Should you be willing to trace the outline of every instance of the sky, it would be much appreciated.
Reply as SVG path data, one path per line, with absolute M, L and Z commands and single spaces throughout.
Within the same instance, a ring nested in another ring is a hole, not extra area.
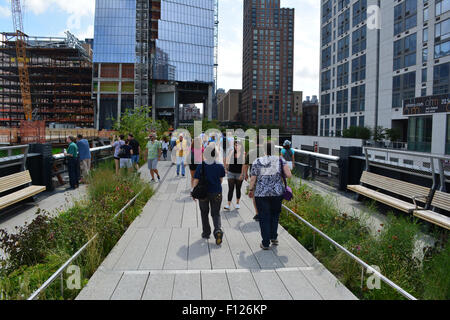
M 21 0 L 24 8 L 24 31 L 30 36 L 63 36 L 67 29 L 81 39 L 92 38 L 94 33 L 95 0 Z M 294 90 L 303 92 L 305 97 L 319 94 L 320 39 L 320 0 L 281 0 L 281 7 L 295 8 Z M 243 27 L 243 0 L 219 0 L 219 62 L 218 87 L 226 89 L 240 89 L 242 85 L 242 49 Z M 10 32 L 14 29 L 10 11 L 10 0 L 0 0 L 0 32 Z

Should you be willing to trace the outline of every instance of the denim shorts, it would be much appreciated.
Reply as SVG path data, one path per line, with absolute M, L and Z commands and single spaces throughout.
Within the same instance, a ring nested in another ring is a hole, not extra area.
M 130 158 L 121 158 L 120 161 L 120 168 L 132 168 L 132 162 Z
M 135 164 L 139 163 L 139 155 L 133 155 L 132 154 L 131 159 L 134 165 Z
M 241 173 L 237 173 L 230 172 L 229 171 L 227 175 L 228 179 L 233 180 L 239 180 L 241 176 Z

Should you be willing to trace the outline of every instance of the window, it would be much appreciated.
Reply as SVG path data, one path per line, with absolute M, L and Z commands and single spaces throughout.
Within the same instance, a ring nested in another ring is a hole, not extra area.
M 416 72 L 412 72 L 400 75 L 393 78 L 393 89 L 392 108 L 403 108 L 403 100 L 410 99 L 415 97 L 415 92 Z
M 435 50 L 434 55 L 436 60 L 437 59 L 446 56 L 450 54 L 450 19 L 446 20 L 436 24 L 435 27 Z
M 436 4 L 435 9 L 436 16 L 438 16 L 444 13 L 445 13 L 450 10 L 450 0 L 436 0 Z
M 364 127 L 365 125 L 365 118 L 364 116 L 360 116 L 359 119 L 359 127 Z
M 347 63 L 340 65 L 337 68 L 337 87 L 340 87 L 348 84 L 349 74 L 349 64 L 347 61 Z
M 336 121 L 336 136 L 339 137 L 342 135 L 342 120 L 341 118 L 337 118 Z
M 426 42 L 428 42 L 428 28 L 424 28 L 423 31 L 423 40 L 424 44 Z
M 427 69 L 422 69 L 422 83 L 426 83 L 427 81 Z
M 417 26 L 417 0 L 407 0 L 402 3 L 394 7 L 394 35 L 397 35 L 416 26 Z
M 353 32 L 352 37 L 352 54 L 355 54 L 366 49 L 367 43 L 366 45 L 367 39 L 366 35 L 367 31 L 367 28 L 368 27 L 364 26 L 359 29 Z
M 353 6 L 353 27 L 354 27 L 358 24 L 366 20 L 367 18 L 367 0 L 358 0 Z
M 326 26 L 322 28 L 322 46 L 324 46 L 331 42 L 332 40 L 332 26 L 331 21 L 330 23 L 326 25 Z
M 446 94 L 450 92 L 449 88 L 450 84 L 450 80 L 449 76 L 450 70 L 450 63 L 444 63 L 446 64 L 437 65 L 434 67 L 433 78 L 433 95 Z
M 350 120 L 350 127 L 357 127 L 357 125 L 358 117 L 354 116 L 355 117 L 351 117 Z
M 416 58 L 417 52 L 416 54 L 417 42 L 417 34 L 415 33 L 413 34 L 401 39 L 394 42 L 394 62 L 393 69 L 394 71 L 412 66 L 416 64 Z
M 351 81 L 352 83 L 358 81 L 365 80 L 366 76 L 366 55 L 364 55 L 359 57 L 352 60 L 352 77 Z
M 348 31 L 349 31 L 350 25 L 350 10 L 348 9 L 338 16 L 338 36 L 339 36 Z
M 422 63 L 426 63 L 428 60 L 428 48 L 424 48 L 422 51 Z
M 341 10 L 349 4 L 350 0 L 338 0 L 338 8 L 339 12 Z
M 329 115 L 330 113 L 330 102 L 331 104 L 330 98 L 330 94 L 326 94 L 321 96 L 321 115 Z
M 327 48 L 323 50 L 322 51 L 322 69 L 328 68 L 331 64 L 331 46 Z
M 331 89 L 331 70 L 327 70 L 329 71 L 322 72 L 321 81 L 321 91 L 326 91 Z
M 346 36 L 346 37 L 338 41 L 338 62 L 349 57 L 349 36 Z
M 447 116 L 447 126 L 446 143 L 446 154 L 450 154 L 450 114 L 448 115 Z
M 432 116 L 427 116 L 423 117 L 409 117 L 408 134 L 408 150 L 412 151 L 423 152 L 431 152 L 432 134 L 432 129 L 433 125 L 432 120 Z
M 348 89 L 345 89 L 337 92 L 336 111 L 337 114 L 347 113 L 348 111 Z
M 351 90 L 351 112 L 355 112 L 364 111 L 365 109 L 365 85 L 361 85 L 361 86 L 352 87 Z
M 332 1 L 330 0 L 325 3 L 324 3 L 323 7 L 322 24 L 326 23 L 326 22 L 332 18 Z

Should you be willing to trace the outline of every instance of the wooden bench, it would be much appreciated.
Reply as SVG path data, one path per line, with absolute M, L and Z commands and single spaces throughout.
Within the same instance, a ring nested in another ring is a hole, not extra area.
M 423 209 L 431 194 L 431 189 L 429 188 L 402 181 L 395 179 L 364 171 L 361 178 L 361 185 L 352 185 L 346 186 L 349 190 L 377 201 L 404 212 L 412 214 L 419 218 L 448 229 L 450 226 L 450 218 L 444 215 L 428 210 Z M 450 195 L 436 190 L 430 206 L 448 211 L 450 210 Z M 386 191 L 394 195 L 400 196 L 410 200 L 410 202 L 402 200 L 390 195 L 380 192 L 379 190 Z M 422 207 L 419 203 L 423 204 Z
M 418 208 L 422 209 L 423 207 L 416 206 L 415 201 L 425 204 L 430 193 L 431 189 L 426 187 L 421 186 L 376 174 L 370 172 L 364 171 L 361 178 L 361 185 L 350 185 L 346 187 L 352 191 L 407 213 L 412 213 Z M 378 191 L 376 190 L 383 190 L 395 195 L 401 196 L 410 200 L 410 202 L 405 201 Z M 371 188 L 365 186 L 367 186 L 373 187 Z
M 4 193 L 18 188 L 24 186 L 25 188 L 11 193 L 4 196 L 0 197 L 0 209 L 3 209 L 34 196 L 46 190 L 46 186 L 35 186 L 31 185 L 32 181 L 29 170 L 3 177 L 0 177 L 0 193 Z
M 414 212 L 414 216 L 440 226 L 449 230 L 450 230 L 450 218 L 444 215 L 435 212 L 430 210 L 426 210 L 416 209 Z M 450 213 L 450 194 L 440 191 L 436 191 L 433 197 L 431 204 L 432 207 L 444 210 Z

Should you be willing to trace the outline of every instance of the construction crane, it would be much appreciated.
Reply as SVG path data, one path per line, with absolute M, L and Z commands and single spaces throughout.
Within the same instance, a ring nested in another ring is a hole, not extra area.
M 16 60 L 18 67 L 18 72 L 19 76 L 22 100 L 25 116 L 26 121 L 33 121 L 33 113 L 31 96 L 29 75 L 28 68 L 26 50 L 26 45 L 28 36 L 24 33 L 22 11 L 20 0 L 11 0 L 11 8 L 13 20 L 14 28 L 16 32 Z

